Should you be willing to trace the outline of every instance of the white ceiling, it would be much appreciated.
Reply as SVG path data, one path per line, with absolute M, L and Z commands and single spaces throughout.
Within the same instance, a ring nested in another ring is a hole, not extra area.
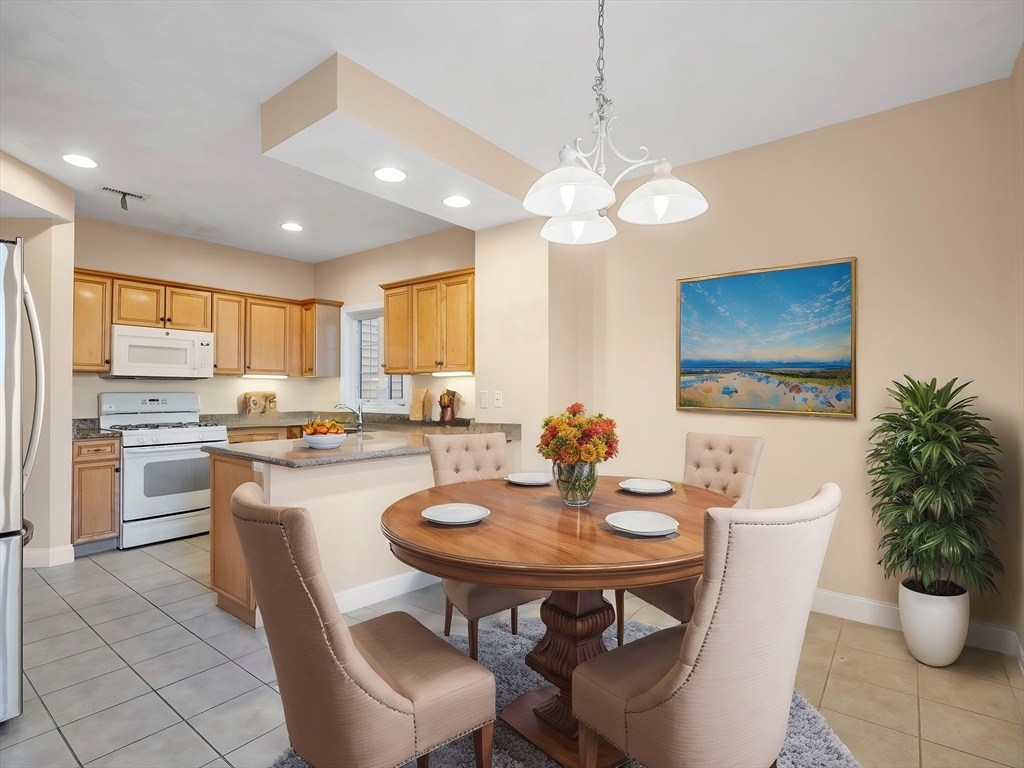
M 491 0 L 352 2 L 120 2 L 5 0 L 0 5 L 0 148 L 77 189 L 78 214 L 313 262 L 445 228 L 449 223 L 261 155 L 259 105 L 337 50 L 540 170 L 553 166 L 558 146 L 587 131 L 595 50 L 596 2 Z M 653 2 L 608 0 L 606 15 L 608 91 L 621 118 L 616 144 L 628 154 L 640 143 L 677 164 L 699 160 L 1007 76 L 1024 39 L 1024 4 L 1018 0 Z M 115 196 L 97 191 L 103 185 L 153 195 L 124 214 Z M 72 168 L 59 158 L 65 152 L 83 153 L 101 163 L 94 171 Z M 366 172 L 389 162 L 387 143 L 367 148 Z M 284 220 L 299 220 L 307 229 L 295 235 L 279 229 Z

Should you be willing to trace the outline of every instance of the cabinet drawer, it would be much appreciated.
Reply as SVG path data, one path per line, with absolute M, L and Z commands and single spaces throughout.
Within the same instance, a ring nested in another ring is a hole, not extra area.
M 119 457 L 119 441 L 115 439 L 93 439 L 91 440 L 81 440 L 73 442 L 73 462 L 101 460 L 107 460 Z

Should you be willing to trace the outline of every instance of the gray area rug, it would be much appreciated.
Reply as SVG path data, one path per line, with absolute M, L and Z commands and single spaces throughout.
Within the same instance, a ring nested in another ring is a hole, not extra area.
M 496 706 L 498 712 L 525 692 L 547 686 L 548 682 L 524 664 L 524 657 L 544 635 L 544 626 L 540 619 L 520 619 L 518 636 L 511 635 L 508 622 L 497 622 L 491 627 L 480 626 L 479 650 L 480 661 L 494 673 L 496 682 Z M 817 710 L 798 693 L 794 691 L 791 705 L 787 735 L 778 760 L 778 768 L 861 768 L 850 752 L 834 733 Z M 495 724 L 493 768 L 558 768 L 557 764 L 517 734 L 499 719 Z M 475 765 L 471 735 L 433 750 L 430 756 L 430 768 L 468 768 Z M 626 623 L 626 643 L 658 631 L 657 627 L 632 621 Z M 289 749 L 277 759 L 272 768 L 310 768 L 293 750 Z M 464 635 L 444 638 L 461 651 L 468 653 L 468 640 Z M 605 632 L 604 640 L 608 649 L 616 646 L 614 625 Z M 628 768 L 642 768 L 637 762 L 629 762 Z M 414 768 L 415 762 L 410 762 L 406 768 Z M 343 768 L 329 766 L 316 768 Z

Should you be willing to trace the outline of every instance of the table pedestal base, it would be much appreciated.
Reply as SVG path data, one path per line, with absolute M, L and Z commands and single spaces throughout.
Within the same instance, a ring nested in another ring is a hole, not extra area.
M 559 689 L 555 686 L 550 686 L 523 695 L 502 710 L 499 717 L 521 736 L 535 745 L 564 768 L 579 768 L 578 740 L 568 736 L 552 727 L 535 712 L 536 708 L 555 698 Z M 607 742 L 599 738 L 598 758 L 597 763 L 598 768 L 615 768 L 627 762 L 628 758 Z

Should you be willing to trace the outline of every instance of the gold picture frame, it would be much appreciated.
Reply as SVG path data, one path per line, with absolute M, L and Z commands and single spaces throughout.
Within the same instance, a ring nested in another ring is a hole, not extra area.
M 676 283 L 676 406 L 678 410 L 709 410 L 749 413 L 774 413 L 856 418 L 857 258 L 844 258 L 678 279 Z

